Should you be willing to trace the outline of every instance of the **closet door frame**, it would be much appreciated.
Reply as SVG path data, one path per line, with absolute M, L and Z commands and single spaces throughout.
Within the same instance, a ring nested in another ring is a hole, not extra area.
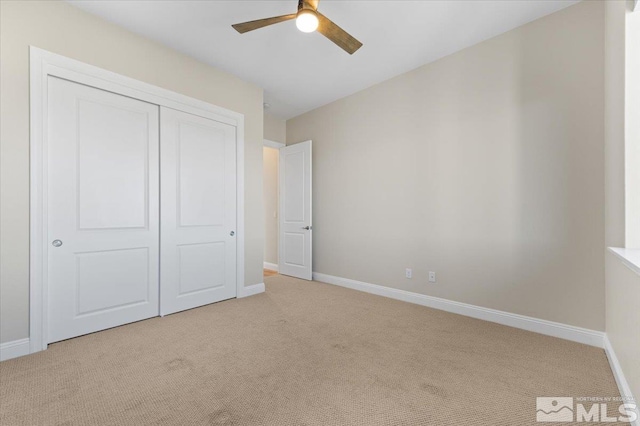
M 244 227 L 244 115 L 168 90 L 31 46 L 30 47 L 30 277 L 29 330 L 30 354 L 47 349 L 48 311 L 48 251 L 51 245 L 46 240 L 48 219 L 47 208 L 48 168 L 47 170 L 48 84 L 49 76 L 53 76 L 154 104 L 174 109 L 231 125 L 236 127 L 236 178 L 237 192 L 236 235 L 237 239 L 236 260 L 236 298 L 245 297 L 253 293 L 244 287 L 245 240 Z

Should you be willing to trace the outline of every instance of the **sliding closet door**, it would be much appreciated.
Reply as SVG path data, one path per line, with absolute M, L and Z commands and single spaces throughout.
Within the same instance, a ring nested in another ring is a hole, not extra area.
M 168 314 L 235 297 L 236 289 L 236 131 L 234 126 L 167 108 L 161 108 L 161 315 Z
M 159 222 L 159 169 L 159 107 L 123 96 L 49 76 L 47 150 L 48 196 L 46 200 L 48 223 L 47 261 L 48 321 L 48 342 L 54 342 L 158 315 Z

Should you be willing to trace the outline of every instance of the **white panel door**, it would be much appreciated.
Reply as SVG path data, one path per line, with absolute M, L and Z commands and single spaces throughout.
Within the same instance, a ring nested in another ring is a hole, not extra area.
M 230 125 L 167 108 L 161 107 L 161 312 L 164 315 L 235 297 L 236 290 L 236 128 Z
M 159 269 L 159 153 L 159 106 L 49 76 L 47 147 L 48 198 L 46 204 L 48 211 L 48 342 L 54 342 L 158 315 Z
M 312 280 L 312 141 L 304 142 L 280 148 L 279 171 L 280 210 L 279 245 L 279 273 L 308 280 Z

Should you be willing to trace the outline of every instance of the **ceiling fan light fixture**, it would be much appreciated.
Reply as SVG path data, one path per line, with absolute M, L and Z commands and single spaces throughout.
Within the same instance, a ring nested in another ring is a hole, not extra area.
M 301 9 L 297 14 L 296 21 L 296 25 L 299 30 L 306 33 L 310 33 L 315 31 L 318 27 L 319 21 L 317 16 L 315 12 L 309 9 Z
M 298 0 L 298 9 L 296 13 L 255 20 L 231 25 L 235 30 L 241 34 L 283 22 L 289 21 L 295 19 L 297 28 L 303 32 L 310 33 L 317 30 L 320 34 L 327 38 L 349 54 L 355 53 L 363 44 L 341 28 L 324 15 L 317 11 L 319 0 Z

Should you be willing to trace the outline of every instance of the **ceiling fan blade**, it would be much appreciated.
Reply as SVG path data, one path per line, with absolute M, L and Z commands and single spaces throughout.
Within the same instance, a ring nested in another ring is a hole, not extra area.
M 256 20 L 232 25 L 233 28 L 240 33 L 244 33 L 264 27 L 286 21 L 291 20 L 296 18 L 296 14 L 288 14 L 290 15 L 285 15 L 263 19 Z
M 320 13 L 316 11 L 316 13 L 319 19 L 319 23 L 317 31 L 319 32 L 336 44 L 348 53 L 352 54 L 358 50 L 363 44 L 360 42 L 345 31 L 336 24 Z

